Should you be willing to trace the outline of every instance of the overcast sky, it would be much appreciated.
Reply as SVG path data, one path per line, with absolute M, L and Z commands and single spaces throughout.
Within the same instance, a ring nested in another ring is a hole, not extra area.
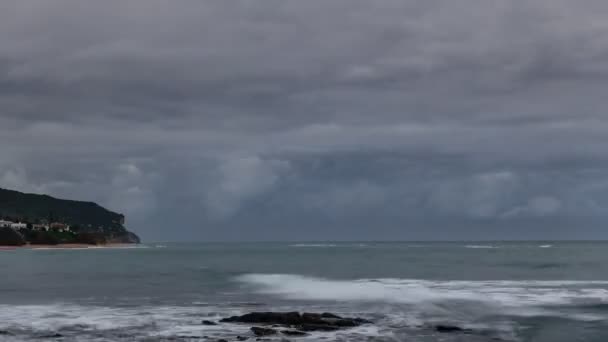
M 96 202 L 127 216 L 127 226 L 147 240 L 278 240 L 507 239 L 608 238 L 608 42 L 608 1 L 558 0 L 498 1 L 478 0 L 289 0 L 203 1 L 111 0 L 97 1 L 9 0 L 0 2 L 0 187 Z

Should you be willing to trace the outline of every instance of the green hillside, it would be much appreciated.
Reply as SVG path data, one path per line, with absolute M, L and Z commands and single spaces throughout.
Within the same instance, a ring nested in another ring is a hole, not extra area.
M 10 190 L 0 189 L 0 217 L 9 218 L 35 223 L 38 222 L 62 222 L 71 225 L 96 228 L 101 227 L 105 229 L 121 229 L 124 222 L 124 216 L 106 209 L 93 202 L 85 202 L 59 199 L 46 195 L 28 194 Z
M 95 203 L 70 200 L 57 199 L 47 195 L 29 194 L 4 189 L 0 189 L 0 218 L 14 222 L 18 221 L 28 223 L 28 227 L 15 232 L 9 228 L 3 230 L 0 235 L 0 245 L 19 245 L 20 240 L 32 244 L 84 243 L 89 244 L 124 243 L 139 243 L 139 237 L 124 227 L 124 216 L 106 209 Z M 69 231 L 54 230 L 44 231 L 32 228 L 34 224 L 42 224 L 47 225 L 51 223 L 61 223 L 71 226 Z

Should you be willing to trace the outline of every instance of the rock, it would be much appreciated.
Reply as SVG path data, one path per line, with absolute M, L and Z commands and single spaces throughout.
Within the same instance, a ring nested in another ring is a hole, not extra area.
M 204 325 L 210 326 L 214 326 L 219 325 L 215 322 L 207 320 L 203 320 L 202 323 Z
M 323 320 L 322 314 L 314 313 L 302 313 L 301 318 L 302 316 L 302 320 L 311 323 L 321 321 Z
M 465 333 L 469 333 L 472 331 L 469 329 L 465 329 L 457 326 L 445 325 L 439 325 L 435 326 L 435 331 L 442 333 L 453 333 L 458 332 Z
M 273 324 L 290 325 L 294 325 L 302 323 L 302 319 L 301 315 L 297 312 L 287 312 L 283 313 L 277 312 L 255 312 L 247 314 L 240 316 L 234 316 L 220 320 L 222 322 L 245 323 L 256 323 Z
M 229 342 L 225 339 L 220 339 L 216 342 Z
M 297 326 L 297 329 L 301 331 L 309 332 L 318 331 L 323 331 L 327 332 L 332 331 L 336 331 L 341 329 L 341 327 L 336 325 L 324 324 L 304 324 Z
M 255 336 L 268 336 L 277 334 L 277 330 L 269 328 L 255 327 L 251 327 L 251 331 L 253 332 Z
M 321 316 L 323 318 L 328 318 L 341 319 L 343 318 L 339 316 L 331 313 L 325 312 L 326 313 L 322 313 Z
M 288 336 L 306 336 L 309 334 L 307 333 L 302 331 L 296 330 L 282 330 L 281 333 Z
M 317 314 L 319 313 L 305 313 L 301 314 L 297 312 L 253 312 L 240 316 L 234 316 L 222 319 L 221 322 L 262 324 L 271 325 L 274 327 L 296 327 L 300 330 L 311 331 L 333 331 L 345 328 L 355 327 L 372 322 L 361 318 L 345 318 L 329 313 Z M 299 329 L 300 327 L 304 327 L 304 329 Z
M 238 341 L 245 341 L 249 339 L 248 337 L 242 336 L 238 336 L 236 337 Z
M 4 330 L 0 330 L 0 335 L 8 336 L 13 335 L 13 334 L 8 331 Z
M 63 337 L 63 335 L 58 333 L 53 334 L 40 336 L 38 337 L 40 338 L 59 338 Z

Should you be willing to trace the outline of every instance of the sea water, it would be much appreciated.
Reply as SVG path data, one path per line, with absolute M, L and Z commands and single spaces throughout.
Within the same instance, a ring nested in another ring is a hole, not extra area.
M 608 242 L 541 242 L 375 243 L 370 242 L 342 243 L 150 244 L 127 248 L 58 249 L 0 251 L 0 341 L 192 341 L 250 336 L 249 326 L 225 324 L 206 326 L 200 322 L 253 311 L 292 311 L 327 312 L 370 319 L 374 324 L 333 333 L 318 333 L 291 340 L 312 341 L 523 341 L 545 342 L 576 341 L 608 341 Z M 439 333 L 434 328 L 438 323 L 470 329 L 468 333 Z

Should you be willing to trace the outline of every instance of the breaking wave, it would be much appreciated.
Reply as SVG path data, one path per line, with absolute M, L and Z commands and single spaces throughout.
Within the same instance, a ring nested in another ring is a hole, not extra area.
M 371 279 L 349 280 L 332 280 L 298 275 L 280 274 L 247 274 L 236 278 L 240 282 L 252 286 L 257 293 L 278 296 L 285 299 L 300 300 L 400 303 L 443 302 L 447 300 L 484 302 L 495 305 L 516 307 L 525 306 L 545 306 L 590 303 L 599 304 L 608 303 L 608 281 L 445 281 L 409 279 Z
M 293 244 L 288 246 L 290 247 L 309 248 L 316 248 L 337 247 L 337 245 L 335 244 Z
M 343 247 L 366 247 L 369 245 L 361 243 L 351 244 L 342 244 L 320 243 L 301 243 L 299 244 L 292 244 L 288 246 L 290 247 L 305 248 L 324 248 Z

